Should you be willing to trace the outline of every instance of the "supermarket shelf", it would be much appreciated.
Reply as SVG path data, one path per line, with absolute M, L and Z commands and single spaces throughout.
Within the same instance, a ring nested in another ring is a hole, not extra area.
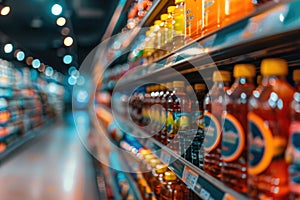
M 7 147 L 4 152 L 0 153 L 0 162 L 4 160 L 9 154 L 16 150 L 23 145 L 29 141 L 36 137 L 43 132 L 40 130 L 43 130 L 49 126 L 52 122 L 50 121 L 45 124 L 30 131 L 25 134 L 25 135 L 18 138 L 16 139 L 18 140 Z M 13 137 L 11 136 L 16 134 L 11 134 L 8 136 Z M 9 138 L 5 138 L 6 141 Z
M 293 1 L 282 1 L 279 3 L 270 3 L 258 10 L 254 13 L 236 22 L 203 37 L 198 38 L 195 42 L 190 43 L 158 60 L 154 63 L 148 65 L 138 66 L 135 71 L 130 73 L 130 76 L 123 77 L 119 85 L 126 87 L 129 84 L 138 84 L 142 80 L 154 78 L 164 80 L 173 76 L 175 73 L 170 73 L 170 69 L 175 69 L 183 74 L 188 74 L 218 66 L 224 66 L 243 61 L 254 60 L 269 56 L 273 56 L 284 53 L 297 51 L 300 43 L 299 37 L 300 25 L 300 14 L 296 10 L 300 5 L 300 0 Z M 157 74 L 161 75 L 158 78 Z
M 200 197 L 204 199 L 211 199 L 220 200 L 228 198 L 239 199 L 239 200 L 248 199 L 247 197 L 233 190 L 222 183 L 218 180 L 205 173 L 205 172 L 183 158 L 164 145 L 157 141 L 151 137 L 145 132 L 138 127 L 122 117 L 118 116 L 117 121 L 124 127 L 133 134 L 142 145 L 147 148 L 151 150 L 163 163 L 167 164 L 172 171 L 181 179 Z
M 18 133 L 19 132 L 16 132 L 9 134 L 1 137 L 0 139 L 0 143 L 5 141 L 12 137 L 17 135 Z

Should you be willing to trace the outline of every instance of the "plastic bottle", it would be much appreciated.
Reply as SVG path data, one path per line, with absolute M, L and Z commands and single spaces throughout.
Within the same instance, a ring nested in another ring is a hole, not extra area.
M 160 162 L 157 158 L 154 158 L 150 159 L 148 162 L 147 160 L 146 167 L 146 172 L 144 172 L 144 177 L 148 184 L 149 182 L 150 184 L 150 177 L 151 179 L 153 169 L 155 169 L 156 165 L 160 164 Z
M 196 124 L 198 128 L 191 147 L 192 161 L 193 164 L 203 169 L 203 162 L 204 152 L 202 144 L 203 144 L 204 136 L 204 100 L 207 93 L 207 89 L 205 84 L 203 83 L 199 83 L 194 85 L 194 89 L 197 99 L 195 103 L 195 110 L 193 118 L 194 123 Z M 192 108 L 194 107 L 192 104 Z
M 161 22 L 160 26 L 161 36 L 161 47 L 163 54 L 162 56 L 167 53 L 166 44 L 167 46 L 168 36 L 168 26 L 167 22 L 168 18 L 168 14 L 162 14 L 160 17 Z
M 296 89 L 297 92 L 300 92 L 300 69 L 297 69 L 293 71 L 293 77 L 294 85 Z
M 289 131 L 290 135 L 289 143 L 288 148 L 286 153 L 287 159 L 286 159 L 289 163 L 290 164 L 289 169 L 289 184 L 291 191 L 290 195 L 290 199 L 300 199 L 300 189 L 299 191 L 300 185 L 300 175 L 299 177 L 300 171 L 300 147 L 299 143 L 300 133 L 300 92 L 299 90 L 294 94 L 294 98 L 291 104 L 291 123 Z M 294 70 L 294 74 L 295 76 L 295 72 Z
M 191 40 L 195 39 L 201 35 L 202 25 L 202 0 L 186 0 L 186 40 Z
M 224 11 L 225 3 L 224 5 L 225 0 L 202 0 L 203 9 L 202 12 L 202 33 L 205 34 L 216 30 L 221 27 L 222 21 L 224 18 Z
M 285 79 L 285 77 L 288 73 L 288 69 L 286 61 L 281 59 L 264 59 L 261 64 L 261 73 L 263 76 L 262 84 L 254 91 L 252 96 L 249 101 L 248 128 L 249 128 L 248 139 L 248 193 L 251 198 L 266 199 L 287 199 L 289 195 L 288 166 L 285 157 L 285 151 L 287 147 L 289 133 L 290 117 L 290 103 L 292 102 L 294 90 Z
M 176 176 L 173 172 L 165 172 L 164 177 L 165 185 L 164 183 L 161 187 L 160 199 L 163 200 L 176 200 L 183 199 L 183 188 Z
M 254 79 L 256 74 L 255 66 L 250 64 L 238 64 L 234 66 L 234 73 L 235 81 L 231 88 L 227 91 L 227 95 L 225 98 L 225 109 L 223 113 L 222 122 L 223 127 L 222 136 L 222 166 L 221 170 L 222 176 L 221 181 L 233 189 L 242 193 L 247 193 L 247 152 L 248 148 L 247 141 L 247 130 L 248 132 L 247 123 L 248 101 L 255 87 L 255 83 Z
M 203 144 L 204 150 L 204 171 L 210 175 L 217 178 L 221 178 L 221 168 L 222 164 L 221 153 L 221 140 L 222 136 L 221 123 L 221 118 L 224 107 L 225 99 L 225 93 L 229 88 L 230 81 L 231 77 L 229 72 L 225 71 L 215 71 L 213 74 L 213 81 L 214 83 L 211 89 L 205 98 L 204 105 L 204 136 L 205 136 Z
M 157 117 L 158 110 L 156 109 L 159 107 L 155 106 L 156 102 L 155 100 L 159 94 L 159 85 L 155 85 L 151 87 L 153 88 L 152 89 L 150 103 L 150 110 L 151 124 L 149 132 L 150 132 L 150 135 L 154 137 L 156 135 Z
M 143 117 L 142 124 L 143 126 L 147 126 L 149 124 L 150 120 L 150 112 L 149 107 L 151 95 L 151 87 L 149 86 L 147 86 L 145 90 L 146 90 L 145 94 L 144 95 L 143 102 L 142 113 Z
M 224 0 L 225 6 L 223 7 L 224 11 L 223 10 L 225 17 L 223 21 L 222 19 L 222 26 L 229 24 L 238 20 L 246 16 L 252 12 L 254 11 L 254 5 L 252 1 L 253 0 Z
M 155 42 L 155 46 L 154 59 L 159 59 L 157 58 L 161 57 L 162 53 L 162 45 L 161 28 L 161 20 L 155 20 L 154 23 L 154 34 L 156 35 L 155 38 L 156 38 Z
M 167 126 L 168 131 L 167 136 L 168 134 L 167 141 L 170 149 L 171 149 L 177 153 L 181 153 L 179 151 L 179 142 L 178 133 L 179 125 L 181 129 L 184 129 L 186 125 L 187 127 L 188 125 L 188 112 L 189 108 L 185 106 L 187 106 L 188 99 L 184 90 L 185 90 L 185 86 L 183 81 L 174 81 L 173 84 L 173 91 L 169 97 L 168 100 L 168 116 L 167 114 L 168 128 Z
M 153 169 L 151 180 L 150 178 L 150 182 L 151 188 L 154 193 L 156 198 L 159 199 L 160 199 L 161 186 L 164 184 L 164 179 L 163 179 L 165 171 L 166 173 L 168 169 L 166 165 L 160 164 L 158 164 L 154 170 Z
M 153 129 L 154 133 L 154 138 L 158 141 L 160 141 L 160 132 L 162 128 L 162 124 L 161 119 L 162 121 L 161 112 L 162 112 L 161 109 L 162 109 L 161 104 L 161 100 L 164 94 L 164 89 L 163 85 L 160 84 L 156 86 L 157 92 L 158 93 L 155 97 L 154 99 L 155 119 L 155 125 Z
M 174 6 L 170 6 L 167 8 L 168 16 L 168 17 L 166 21 L 166 25 L 168 29 L 168 34 L 166 42 L 167 42 L 166 44 L 166 48 L 167 52 L 171 52 L 173 49 L 173 45 L 174 31 L 175 33 L 174 28 L 174 11 L 176 7 Z
M 173 50 L 177 49 L 181 47 L 185 44 L 185 35 L 186 37 L 185 30 L 185 26 L 186 28 L 185 21 L 185 17 L 186 13 L 185 8 L 185 0 L 175 0 L 175 3 L 176 7 L 174 11 L 174 26 L 173 45 Z
M 161 116 L 162 115 L 164 119 L 164 125 L 161 131 L 160 136 L 161 137 L 160 140 L 162 144 L 167 145 L 168 143 L 167 141 L 168 125 L 172 125 L 170 124 L 173 123 L 171 118 L 168 118 L 168 100 L 170 96 L 173 91 L 173 84 L 172 82 L 168 82 L 166 85 L 166 91 L 162 99 L 161 98 L 161 103 L 163 107 Z

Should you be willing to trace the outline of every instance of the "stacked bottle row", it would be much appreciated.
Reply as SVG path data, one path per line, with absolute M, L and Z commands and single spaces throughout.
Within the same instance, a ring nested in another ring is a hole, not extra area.
M 261 1 L 255 2 L 251 0 L 214 0 L 216 1 L 208 0 L 175 0 L 174 5 L 167 8 L 166 13 L 159 16 L 159 20 L 154 21 L 153 25 L 149 27 L 149 30 L 145 33 L 144 42 L 138 41 L 139 45 L 136 46 L 129 58 L 130 61 L 134 61 L 140 58 L 144 58 L 141 63 L 150 63 L 168 53 L 181 47 L 185 44 L 190 42 L 198 38 L 236 21 L 255 11 L 255 6 L 262 3 Z
M 125 136 L 121 142 L 121 147 L 128 151 L 133 153 L 139 161 L 138 172 L 142 172 L 134 174 L 134 177 L 137 183 L 138 188 L 143 199 L 148 200 L 164 200 L 187 199 L 194 199 L 196 200 L 200 198 L 191 190 L 178 178 L 177 178 L 176 174 L 169 170 L 167 166 L 161 163 L 159 159 L 148 149 L 143 148 L 134 138 L 127 138 L 131 136 Z
M 162 85 L 155 85 L 146 87 L 146 91 L 137 91 L 129 101 L 131 118 L 155 138 L 199 167 L 209 174 L 219 179 L 227 185 L 235 190 L 249 195 L 254 198 L 271 197 L 288 198 L 290 190 L 295 191 L 297 187 L 298 174 L 297 135 L 300 131 L 299 121 L 300 105 L 299 96 L 284 78 L 288 73 L 287 63 L 280 59 L 264 59 L 261 64 L 261 74 L 263 78 L 258 78 L 261 82 L 257 88 L 254 80 L 256 76 L 255 66 L 248 64 L 239 64 L 234 67 L 234 73 L 235 81 L 230 88 L 231 74 L 227 71 L 216 71 L 213 75 L 213 86 L 207 95 L 205 85 L 201 84 L 195 84 L 196 100 L 192 101 L 193 90 L 189 87 L 185 90 L 184 83 L 179 81 Z M 300 76 L 299 71 L 294 70 L 294 82 L 299 83 Z M 290 172 L 288 176 L 288 168 Z

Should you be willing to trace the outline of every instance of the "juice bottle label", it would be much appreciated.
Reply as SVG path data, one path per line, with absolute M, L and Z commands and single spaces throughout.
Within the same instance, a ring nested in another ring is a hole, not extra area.
M 245 145 L 245 134 L 242 126 L 240 123 L 233 115 L 229 114 L 224 114 L 223 117 L 222 121 L 223 119 L 222 146 L 222 159 L 226 162 L 231 162 L 237 159 L 238 159 L 242 152 Z
M 291 191 L 292 191 L 295 193 L 300 194 L 300 122 L 293 122 L 290 127 L 290 145 L 289 147 L 290 151 L 288 151 L 288 152 L 292 158 L 292 163 L 289 168 L 290 182 Z
M 249 136 L 249 168 L 248 172 L 252 175 L 256 175 L 259 174 L 265 170 L 270 164 L 272 160 L 274 148 L 273 147 L 273 138 L 272 133 L 270 129 L 263 119 L 257 115 L 251 112 L 248 114 Z
M 173 121 L 173 116 L 172 112 L 168 111 L 167 114 L 167 131 L 168 133 L 172 133 L 173 128 L 173 124 L 174 120 Z
M 221 128 L 218 119 L 210 113 L 209 112 L 205 112 L 204 115 L 204 124 L 205 136 L 203 146 L 204 146 L 204 150 L 208 152 L 214 150 L 218 145 L 221 139 Z

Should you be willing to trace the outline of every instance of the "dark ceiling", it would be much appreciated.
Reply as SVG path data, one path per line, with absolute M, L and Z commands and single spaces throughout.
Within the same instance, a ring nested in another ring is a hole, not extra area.
M 0 57 L 10 60 L 14 59 L 12 55 L 5 55 L 3 51 L 3 45 L 11 41 L 17 48 L 24 49 L 25 53 L 39 59 L 44 63 L 51 66 L 65 74 L 71 65 L 78 67 L 86 56 L 96 45 L 100 43 L 102 37 L 114 11 L 118 3 L 118 0 L 58 0 L 54 1 L 44 0 L 1 0 L 12 8 L 8 16 L 0 16 Z M 68 36 L 74 37 L 75 41 L 71 47 L 65 47 L 63 44 L 64 37 L 61 32 L 63 28 L 56 25 L 56 20 L 59 16 L 54 16 L 51 12 L 51 7 L 56 3 L 62 4 L 63 12 L 61 15 L 67 18 L 67 24 L 63 27 L 67 27 L 71 30 Z M 64 54 L 69 54 L 73 55 L 75 59 L 70 65 L 66 65 L 61 61 Z

